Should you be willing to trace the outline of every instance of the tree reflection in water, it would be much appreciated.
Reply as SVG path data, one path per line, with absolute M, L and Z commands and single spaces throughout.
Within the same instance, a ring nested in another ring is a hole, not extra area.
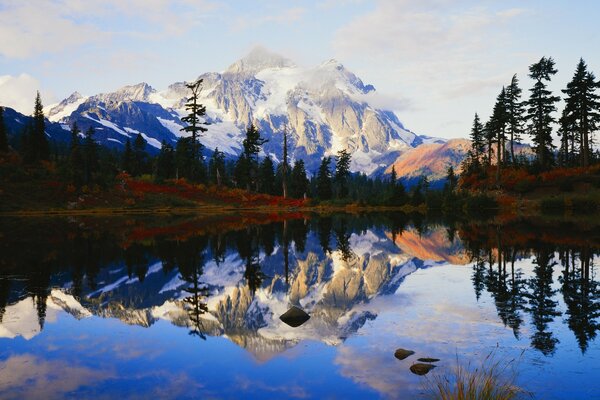
M 530 326 L 530 345 L 546 355 L 552 355 L 560 345 L 557 334 L 553 332 L 553 324 L 564 322 L 574 334 L 581 352 L 585 353 L 600 328 L 600 284 L 594 270 L 594 261 L 599 256 L 598 235 L 577 233 L 576 229 L 553 229 L 556 237 L 548 237 L 549 227 L 534 228 L 527 225 L 496 225 L 437 220 L 433 224 L 420 215 L 408 216 L 403 213 L 369 215 L 329 215 L 310 218 L 279 219 L 271 223 L 231 224 L 224 228 L 199 224 L 177 230 L 136 231 L 136 236 L 127 232 L 142 223 L 127 221 L 121 231 L 108 224 L 99 229 L 96 221 L 84 223 L 75 219 L 51 221 L 42 229 L 37 221 L 33 226 L 18 221 L 0 226 L 0 324 L 5 318 L 6 307 L 27 298 L 32 298 L 40 328 L 44 328 L 49 297 L 53 288 L 62 288 L 85 306 L 90 306 L 99 314 L 113 302 L 124 309 L 137 310 L 164 303 L 169 295 L 161 295 L 160 290 L 167 282 L 161 279 L 152 287 L 149 265 L 160 265 L 164 277 L 176 275 L 185 283 L 175 300 L 182 300 L 192 334 L 204 338 L 208 330 L 202 325 L 208 312 L 207 299 L 213 283 L 204 276 L 205 264 L 214 262 L 218 268 L 225 268 L 240 257 L 239 288 L 246 287 L 252 298 L 262 288 L 274 287 L 290 294 L 299 273 L 299 260 L 311 259 L 314 266 L 329 259 L 335 250 L 343 262 L 354 263 L 357 259 L 352 238 L 369 230 L 376 232 L 378 238 L 392 238 L 391 247 L 405 231 L 418 232 L 426 244 L 428 235 L 440 227 L 453 252 L 467 250 L 472 262 L 472 284 L 477 301 L 489 293 L 500 320 L 520 341 L 525 326 Z M 111 276 L 112 270 L 120 271 L 126 269 L 126 282 L 139 284 L 139 290 L 124 285 L 121 293 L 101 291 L 116 278 Z M 332 280 L 334 276 L 324 268 L 319 279 Z M 301 284 L 309 287 L 316 280 L 307 277 Z M 49 232 L 64 232 L 60 236 Z
M 476 297 L 479 300 L 484 290 L 492 296 L 499 317 L 504 324 L 512 329 L 517 339 L 524 321 L 524 313 L 529 314 L 533 330 L 530 344 L 545 355 L 550 355 L 555 352 L 559 342 L 549 326 L 562 315 L 559 305 L 558 293 L 562 294 L 566 307 L 565 311 L 567 324 L 577 339 L 581 352 L 585 353 L 589 342 L 595 338 L 600 327 L 600 295 L 599 284 L 593 272 L 593 257 L 600 255 L 598 247 L 594 249 L 588 244 L 581 246 L 556 244 L 541 235 L 520 237 L 519 232 L 510 231 L 500 226 L 492 227 L 470 226 L 463 229 L 462 235 L 464 243 L 470 254 L 473 265 L 472 281 Z M 533 266 L 532 274 L 527 279 L 523 270 L 515 265 L 517 261 L 531 259 Z M 557 282 L 554 281 L 555 267 L 560 264 L 564 268 Z M 576 238 L 568 236 L 572 243 Z M 556 289 L 556 283 L 560 283 L 560 289 Z M 579 241 L 586 242 L 586 238 Z

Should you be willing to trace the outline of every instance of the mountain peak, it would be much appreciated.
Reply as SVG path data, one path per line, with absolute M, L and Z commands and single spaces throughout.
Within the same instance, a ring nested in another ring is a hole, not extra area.
M 256 46 L 245 56 L 231 65 L 226 72 L 233 73 L 255 73 L 265 69 L 274 68 L 296 67 L 295 63 L 288 59 L 261 46 Z
M 147 101 L 150 95 L 155 92 L 155 89 L 145 82 L 143 82 L 133 85 L 127 85 L 122 87 L 111 93 L 95 96 L 106 103 L 119 103 L 123 101 Z
M 329 60 L 322 63 L 321 62 L 320 68 L 334 68 L 340 70 L 344 69 L 344 67 L 342 63 L 337 60 L 333 58 Z

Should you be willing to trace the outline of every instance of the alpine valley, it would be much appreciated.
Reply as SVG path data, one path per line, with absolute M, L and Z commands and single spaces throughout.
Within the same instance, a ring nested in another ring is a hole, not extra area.
M 201 101 L 206 107 L 208 131 L 200 138 L 208 153 L 217 148 L 232 158 L 240 153 L 245 130 L 253 122 L 268 141 L 262 150 L 276 162 L 282 159 L 283 133 L 287 128 L 291 160 L 304 159 L 308 174 L 314 174 L 323 156 L 334 155 L 341 149 L 347 149 L 352 155 L 351 170 L 369 175 L 383 174 L 400 156 L 403 161 L 409 153 L 418 153 L 408 158 L 419 162 L 398 177 L 411 178 L 416 174 L 426 173 L 435 181 L 443 176 L 449 164 L 457 168 L 466 154 L 467 146 L 441 139 L 418 135 L 405 127 L 394 111 L 381 107 L 382 97 L 372 85 L 365 83 L 336 60 L 330 60 L 312 68 L 303 68 L 288 59 L 258 47 L 220 73 L 206 73 L 200 76 L 204 80 Z M 113 92 L 87 96 L 76 92 L 60 102 L 46 107 L 45 113 L 51 123 L 47 127 L 47 133 L 53 140 L 62 141 L 69 140 L 68 131 L 74 122 L 84 131 L 92 125 L 96 131 L 95 140 L 110 148 L 122 149 L 127 139 L 139 133 L 146 139 L 148 152 L 157 152 L 163 141 L 173 144 L 185 133 L 180 130 L 185 124 L 180 120 L 186 113 L 184 105 L 189 93 L 183 82 L 175 82 L 164 90 L 158 91 L 146 83 L 125 86 Z M 433 147 L 443 146 L 442 151 L 431 151 Z

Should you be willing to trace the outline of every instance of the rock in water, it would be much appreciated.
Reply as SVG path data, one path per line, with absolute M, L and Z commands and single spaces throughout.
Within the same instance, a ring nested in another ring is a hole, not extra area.
M 418 361 L 427 363 L 431 363 L 440 361 L 440 359 L 434 358 L 429 358 L 425 357 L 427 358 L 419 358 Z
M 416 352 L 413 351 L 400 348 L 395 351 L 394 355 L 397 359 L 402 360 L 403 360 L 412 355 Z
M 281 320 L 288 325 L 292 327 L 298 327 L 303 324 L 310 319 L 310 315 L 301 309 L 295 306 L 294 306 L 286 312 L 280 316 L 280 320 Z
M 426 374 L 436 367 L 436 366 L 431 364 L 417 363 L 418 364 L 413 364 L 410 368 L 411 372 L 417 375 L 424 375 Z

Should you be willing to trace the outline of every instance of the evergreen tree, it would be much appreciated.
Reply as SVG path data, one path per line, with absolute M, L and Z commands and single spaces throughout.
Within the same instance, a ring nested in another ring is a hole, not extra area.
M 175 151 L 176 179 L 183 178 L 195 181 L 203 181 L 205 176 L 203 158 L 195 153 L 194 147 L 194 142 L 192 137 L 188 137 L 184 138 L 180 138 L 177 142 Z
M 529 77 L 535 81 L 534 85 L 530 90 L 530 98 L 526 103 L 527 107 L 528 132 L 532 137 L 535 147 L 538 162 L 542 168 L 547 168 L 552 162 L 552 129 L 551 124 L 555 122 L 552 113 L 556 111 L 555 103 L 561 99 L 557 96 L 552 96 L 552 92 L 547 89 L 547 83 L 557 71 L 554 67 L 555 63 L 552 58 L 542 57 L 539 62 L 532 64 L 529 68 Z
M 324 157 L 321 162 L 317 176 L 317 195 L 320 200 L 327 200 L 331 199 L 332 193 L 332 187 L 330 165 L 331 161 L 331 157 Z
M 506 105 L 505 105 L 507 116 L 507 133 L 509 134 L 510 148 L 510 154 L 511 164 L 515 165 L 515 161 L 514 143 L 521 141 L 521 136 L 524 131 L 523 125 L 524 123 L 524 117 L 525 109 L 524 104 L 521 100 L 522 89 L 520 88 L 516 73 L 512 79 L 510 84 L 506 89 L 505 97 Z
M 306 174 L 305 166 L 304 161 L 300 159 L 295 162 L 292 170 L 291 177 L 291 196 L 294 198 L 303 198 L 307 192 L 309 183 Z
M 351 155 L 346 151 L 348 150 L 343 149 L 338 152 L 336 158 L 336 166 L 334 179 L 336 183 L 337 189 L 337 195 L 340 199 L 348 197 L 348 178 L 350 174 L 349 167 L 350 167 Z
M 268 141 L 261 137 L 260 133 L 253 123 L 246 129 L 246 137 L 243 141 L 243 153 L 238 161 L 238 177 L 245 182 L 246 189 L 249 190 L 258 185 L 258 155 L 261 150 L 261 146 Z
M 563 166 L 575 166 L 577 156 L 576 143 L 580 143 L 577 133 L 577 122 L 574 113 L 569 112 L 570 105 L 567 103 L 561 114 L 558 122 L 559 126 L 557 133 L 561 140 L 561 144 L 559 150 L 559 163 Z
M 567 95 L 565 99 L 565 111 L 561 120 L 561 125 L 563 137 L 569 130 L 575 136 L 576 134 L 579 146 L 580 165 L 585 167 L 590 165 L 591 151 L 591 136 L 598 128 L 600 121 L 600 96 L 595 92 L 600 86 L 600 82 L 597 82 L 593 73 L 587 70 L 587 66 L 583 59 L 580 59 L 573 77 L 563 92 Z
M 252 162 L 242 153 L 238 159 L 235 164 L 234 171 L 234 178 L 236 187 L 245 189 L 249 191 L 252 183 L 250 169 L 251 171 L 252 165 L 251 167 Z
M 250 124 L 246 131 L 246 137 L 243 141 L 243 151 L 245 157 L 252 160 L 256 160 L 261 150 L 261 146 L 268 141 L 260 136 L 260 133 L 254 124 Z
M 80 143 L 79 138 L 80 130 L 75 122 L 72 127 L 71 134 L 71 141 L 69 155 L 69 174 L 71 181 L 74 185 L 78 187 L 82 185 L 85 179 L 84 174 L 85 166 Z
M 160 182 L 174 177 L 176 168 L 175 161 L 175 151 L 173 147 L 165 141 L 163 141 L 161 148 L 156 160 L 156 180 Z
M 390 179 L 390 185 L 394 186 L 396 184 L 397 178 L 397 174 L 395 168 L 395 167 L 393 164 Z
M 458 185 L 458 176 L 455 174 L 453 166 L 449 166 L 447 170 L 446 178 L 446 182 L 444 186 L 444 191 L 447 193 L 453 193 L 456 189 Z
M 146 172 L 146 167 L 148 156 L 145 150 L 146 145 L 146 141 L 139 132 L 134 139 L 133 148 L 133 153 L 132 176 L 139 176 Z
M 506 89 L 503 87 L 497 98 L 490 121 L 491 134 L 493 135 L 494 139 L 493 139 L 496 144 L 496 181 L 499 182 L 500 176 L 500 171 L 503 161 L 505 150 L 505 143 L 506 137 L 505 133 L 508 122 L 508 115 L 506 107 Z
M 98 166 L 97 144 L 93 137 L 95 133 L 94 129 L 91 125 L 85 133 L 85 137 L 83 143 L 84 174 L 84 183 L 89 186 L 93 181 L 94 174 L 96 174 Z
M 484 128 L 477 113 L 476 113 L 474 117 L 473 124 L 470 135 L 472 152 L 474 158 L 478 161 L 483 154 L 485 150 L 485 145 Z
M 284 126 L 283 139 L 283 161 L 281 166 L 282 170 L 281 172 L 282 182 L 282 194 L 284 198 L 287 198 L 287 185 L 288 163 L 288 159 L 287 136 L 287 126 Z
M 185 85 L 192 93 L 191 97 L 189 97 L 185 106 L 186 111 L 188 111 L 188 115 L 180 119 L 188 125 L 180 129 L 187 133 L 191 133 L 191 141 L 190 145 L 191 159 L 195 161 L 196 160 L 201 159 L 202 145 L 199 141 L 199 136 L 208 130 L 204 125 L 207 125 L 202 120 L 206 114 L 206 107 L 198 102 L 200 93 L 202 90 L 203 79 L 199 79 L 192 83 L 186 83 Z M 191 166 L 191 174 L 190 178 L 195 180 L 199 171 L 197 171 L 193 168 L 200 166 L 194 161 Z
M 216 147 L 209 161 L 209 174 L 210 182 L 219 186 L 226 182 L 225 169 L 225 154 Z
M 36 160 L 49 160 L 49 145 L 45 130 L 45 121 L 40 93 L 38 91 L 36 95 L 33 118 L 34 122 L 33 127 L 33 140 L 36 156 Z
M 259 180 L 260 188 L 261 192 L 267 194 L 274 194 L 274 187 L 275 179 L 274 166 L 273 162 L 269 156 L 266 156 L 263 160 L 260 166 L 259 176 Z
M 39 91 L 38 90 L 35 101 L 33 117 L 33 121 L 31 125 L 27 126 L 25 135 L 24 136 L 23 148 L 24 158 L 27 163 L 35 163 L 40 161 L 49 159 L 49 146 L 45 131 L 45 123 L 43 111 L 43 107 Z
M 134 162 L 133 157 L 133 153 L 130 139 L 128 138 L 126 141 L 125 148 L 123 153 L 121 167 L 122 165 L 122 170 L 128 173 L 128 174 L 132 174 Z
M 485 161 L 488 167 L 491 166 L 492 158 L 493 145 L 495 142 L 496 136 L 496 132 L 494 124 L 496 122 L 491 118 L 485 123 L 483 132 L 486 142 L 487 155 Z
M 4 108 L 0 106 L 0 152 L 4 152 L 8 151 L 8 141 L 5 123 L 4 122 Z

